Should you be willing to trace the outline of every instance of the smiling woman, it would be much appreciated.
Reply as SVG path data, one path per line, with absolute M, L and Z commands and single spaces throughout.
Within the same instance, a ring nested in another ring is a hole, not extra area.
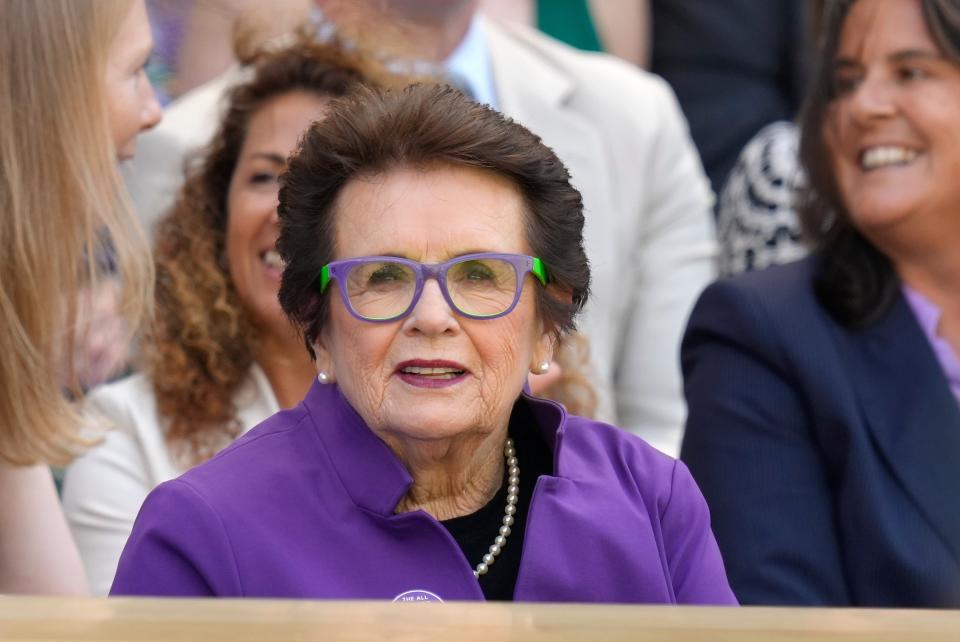
M 950 49 L 939 46 L 930 33 L 918 2 L 900 2 L 884 5 L 865 3 L 853 6 L 842 30 L 833 69 L 833 101 L 825 120 L 826 151 L 832 160 L 834 180 L 853 225 L 895 263 L 907 260 L 908 248 L 939 237 L 960 238 L 960 221 L 952 214 L 960 200 L 960 134 L 956 105 L 960 104 L 960 61 L 950 58 Z
M 248 311 L 256 325 L 268 328 L 265 339 L 284 337 L 290 334 L 290 329 L 277 300 L 283 265 L 276 248 L 278 231 L 277 208 L 278 178 L 286 167 L 286 158 L 296 147 L 298 140 L 310 123 L 322 116 L 330 97 L 338 95 L 291 86 L 288 91 L 265 98 L 261 106 L 252 113 L 226 196 L 227 219 L 224 249 L 231 279 L 240 303 Z M 299 393 L 296 399 L 287 399 L 286 406 L 299 399 Z M 297 340 L 297 352 L 301 348 Z
M 626 431 L 567 413 L 561 405 L 525 393 L 528 376 L 548 368 L 558 337 L 573 329 L 575 316 L 588 297 L 589 269 L 583 247 L 583 205 L 557 156 L 526 129 L 447 86 L 416 85 L 395 93 L 363 88 L 329 105 L 326 118 L 310 127 L 281 180 L 279 252 L 286 263 L 278 296 L 284 311 L 306 339 L 319 373 L 298 407 L 274 415 L 211 460 L 153 491 L 144 504 L 119 564 L 112 594 L 427 600 L 492 600 L 733 604 L 700 493 L 684 467 Z
M 714 512 L 714 525 L 738 598 L 750 603 L 880 606 L 960 607 L 960 529 L 955 494 L 960 478 L 960 266 L 960 8 L 958 0 L 839 0 L 829 5 L 816 77 L 802 123 L 801 156 L 810 182 L 802 200 L 802 220 L 817 250 L 811 259 L 716 284 L 705 292 L 691 318 L 681 353 L 690 413 L 682 452 Z

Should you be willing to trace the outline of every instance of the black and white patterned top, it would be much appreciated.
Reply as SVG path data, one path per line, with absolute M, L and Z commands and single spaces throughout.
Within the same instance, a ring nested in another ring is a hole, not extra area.
M 765 127 L 745 146 L 721 193 L 717 214 L 718 234 L 720 245 L 720 274 L 726 276 L 792 261 L 807 255 L 807 250 L 801 241 L 800 225 L 795 208 L 797 191 L 804 181 L 798 158 L 799 129 L 791 122 L 780 121 Z

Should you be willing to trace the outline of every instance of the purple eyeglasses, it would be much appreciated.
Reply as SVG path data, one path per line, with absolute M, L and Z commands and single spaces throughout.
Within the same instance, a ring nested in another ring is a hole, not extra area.
M 361 257 L 330 262 L 323 267 L 314 284 L 321 293 L 325 292 L 331 280 L 336 279 L 345 306 L 354 317 L 368 322 L 388 322 L 403 318 L 412 311 L 421 297 L 426 279 L 433 278 L 437 280 L 444 298 L 453 310 L 467 318 L 484 320 L 498 318 L 511 312 L 519 300 L 526 273 L 532 273 L 545 287 L 549 281 L 545 264 L 538 258 L 525 255 L 501 253 L 475 253 L 454 258 L 440 264 L 425 264 L 402 258 L 386 256 Z

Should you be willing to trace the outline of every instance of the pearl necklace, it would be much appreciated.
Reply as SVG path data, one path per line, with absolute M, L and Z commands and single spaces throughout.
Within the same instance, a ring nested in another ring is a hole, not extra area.
M 508 438 L 505 443 L 504 450 L 508 474 L 507 502 L 499 533 L 480 563 L 475 567 L 474 574 L 477 578 L 487 573 L 504 547 L 511 532 L 511 528 L 514 523 L 514 517 L 518 500 L 519 486 L 519 471 L 518 462 L 512 439 Z

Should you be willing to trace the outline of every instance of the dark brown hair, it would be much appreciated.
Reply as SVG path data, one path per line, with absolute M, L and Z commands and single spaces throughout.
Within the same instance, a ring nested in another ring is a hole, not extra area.
M 862 327 L 875 321 L 885 313 L 896 299 L 899 289 L 899 280 L 889 259 L 867 240 L 852 222 L 834 178 L 833 165 L 823 137 L 829 106 L 834 97 L 833 67 L 844 22 L 855 0 L 828 0 L 824 16 L 817 63 L 811 90 L 801 121 L 800 158 L 809 181 L 801 196 L 799 210 L 805 233 L 815 246 L 820 259 L 814 286 L 818 299 L 837 321 L 849 327 Z M 920 3 L 926 25 L 934 41 L 943 53 L 960 65 L 960 0 L 916 0 Z
M 357 85 L 387 80 L 375 65 L 354 52 L 347 53 L 335 43 L 318 43 L 306 29 L 280 47 L 244 54 L 242 60 L 251 67 L 251 79 L 233 88 L 227 97 L 227 111 L 215 136 L 189 174 L 171 212 L 158 223 L 156 239 L 157 287 L 156 320 L 146 344 L 147 365 L 157 400 L 158 412 L 167 421 L 165 438 L 179 460 L 193 465 L 208 458 L 240 432 L 233 397 L 249 376 L 257 340 L 257 328 L 240 301 L 228 270 L 225 252 L 227 221 L 227 194 L 251 118 L 270 100 L 291 92 L 304 91 L 324 97 L 342 96 Z
M 538 288 L 537 306 L 542 319 L 558 336 L 574 328 L 574 317 L 589 296 L 589 269 L 582 238 L 584 220 L 581 195 L 570 183 L 569 173 L 553 151 L 527 129 L 490 108 L 467 99 L 459 91 L 443 85 L 418 84 L 397 92 L 365 88 L 331 104 L 328 117 L 310 127 L 281 181 L 279 213 L 281 228 L 278 250 L 286 263 L 279 295 L 281 306 L 304 336 L 310 351 L 326 320 L 328 297 L 315 291 L 314 282 L 323 265 L 333 259 L 338 196 L 350 180 L 384 173 L 399 167 L 425 168 L 445 164 L 480 168 L 507 178 L 519 188 L 526 206 L 526 236 L 533 253 L 544 261 L 551 279 L 551 288 Z

